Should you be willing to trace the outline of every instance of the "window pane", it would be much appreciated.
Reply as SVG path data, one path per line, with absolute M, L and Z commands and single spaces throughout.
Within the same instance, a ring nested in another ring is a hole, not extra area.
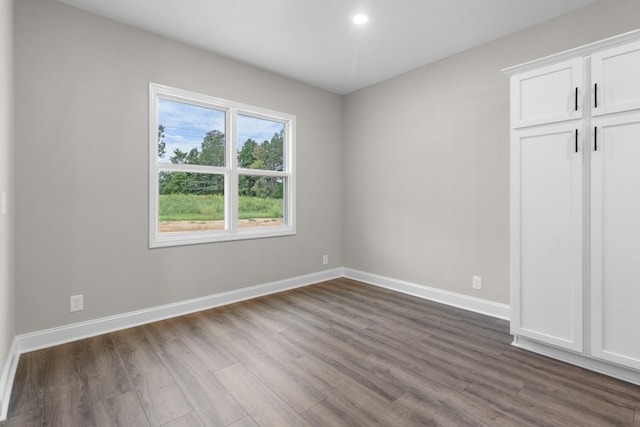
M 224 175 L 161 171 L 159 175 L 159 233 L 217 230 L 225 228 L 224 213 Z
M 284 170 L 284 137 L 285 125 L 282 123 L 254 117 L 239 114 L 237 118 L 238 130 L 238 139 L 237 143 L 238 151 L 238 167 L 243 168 L 278 171 Z
M 240 192 L 238 204 L 238 227 L 243 228 L 261 226 L 281 226 L 284 222 L 284 193 L 285 179 L 276 177 L 267 177 L 243 175 L 239 177 L 239 190 Z
M 224 111 L 158 98 L 158 163 L 167 163 L 218 166 L 225 166 L 225 113 Z

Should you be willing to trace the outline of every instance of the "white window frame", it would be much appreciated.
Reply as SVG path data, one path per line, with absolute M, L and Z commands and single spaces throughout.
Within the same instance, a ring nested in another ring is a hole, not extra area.
M 149 83 L 149 247 L 152 248 L 284 236 L 296 234 L 295 221 L 295 115 L 279 112 L 154 83 Z M 225 134 L 225 167 L 198 165 L 174 164 L 159 163 L 157 134 L 159 122 L 158 102 L 160 98 L 224 111 L 226 115 Z M 169 171 L 215 173 L 224 175 L 225 223 L 225 230 L 198 231 L 159 233 L 159 175 L 160 171 Z M 282 123 L 285 127 L 283 144 L 284 148 L 284 162 L 283 171 L 276 171 L 239 168 L 237 164 L 237 118 L 239 114 Z M 284 202 L 283 225 L 259 227 L 238 227 L 238 175 L 246 175 L 284 178 L 286 183 L 283 193 Z

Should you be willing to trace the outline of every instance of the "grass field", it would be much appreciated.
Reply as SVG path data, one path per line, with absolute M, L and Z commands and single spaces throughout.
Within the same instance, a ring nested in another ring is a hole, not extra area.
M 159 221 L 205 221 L 220 220 L 224 219 L 224 199 L 222 195 L 165 194 L 159 196 Z M 239 219 L 268 218 L 281 218 L 283 213 L 283 199 L 268 199 L 252 197 L 240 197 L 239 199 L 238 213 Z

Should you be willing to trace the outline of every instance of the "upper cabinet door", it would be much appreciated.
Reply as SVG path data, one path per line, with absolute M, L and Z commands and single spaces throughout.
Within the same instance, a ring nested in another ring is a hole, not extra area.
M 584 93 L 583 84 L 584 77 L 583 58 L 577 58 L 515 75 L 511 76 L 511 123 L 514 128 L 518 128 L 573 119 L 582 118 Z
M 591 59 L 592 88 L 593 94 L 591 102 L 592 110 L 592 115 L 596 116 L 611 113 L 640 109 L 640 41 L 592 54 Z

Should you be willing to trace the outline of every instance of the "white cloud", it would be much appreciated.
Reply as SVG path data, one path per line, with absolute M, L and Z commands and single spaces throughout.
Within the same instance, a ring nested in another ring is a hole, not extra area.
M 281 123 L 263 119 L 242 115 L 238 115 L 238 148 L 241 148 L 244 143 L 250 138 L 260 144 L 266 140 L 270 140 L 273 135 L 279 132 L 283 129 L 284 125 Z

